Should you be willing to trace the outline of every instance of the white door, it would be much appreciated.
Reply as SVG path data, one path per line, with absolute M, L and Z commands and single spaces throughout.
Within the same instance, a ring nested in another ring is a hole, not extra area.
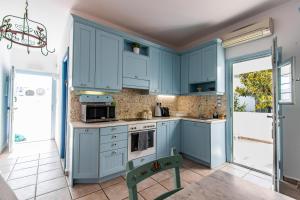
M 282 136 L 284 133 L 282 126 L 282 121 L 284 120 L 285 116 L 282 115 L 282 105 L 290 105 L 295 103 L 294 97 L 295 91 L 294 83 L 295 83 L 294 71 L 295 65 L 295 57 L 292 57 L 283 62 L 280 60 L 277 45 L 277 40 L 276 36 L 273 40 L 272 51 L 273 80 L 273 117 L 272 115 L 273 121 L 273 134 L 272 132 L 274 143 L 274 160 L 273 158 L 274 163 L 273 168 L 274 166 L 274 171 L 273 182 L 275 191 L 279 191 L 279 182 L 282 178 L 283 174 L 282 173 L 282 166 L 283 161 L 282 154 Z

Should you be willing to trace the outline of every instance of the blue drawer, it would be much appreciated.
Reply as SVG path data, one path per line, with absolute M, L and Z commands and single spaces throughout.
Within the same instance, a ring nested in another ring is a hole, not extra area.
M 98 133 L 99 135 L 99 129 L 95 128 L 97 129 L 93 128 L 78 128 L 74 129 L 75 134 L 78 133 L 84 133 L 82 132 L 89 134 L 97 134 Z
M 125 133 L 121 133 L 109 135 L 103 135 L 105 136 L 101 135 L 100 138 L 100 143 L 102 144 L 115 142 L 125 140 L 129 139 L 128 138 L 128 134 L 127 132 Z
M 152 161 L 155 160 L 156 160 L 156 154 L 151 154 L 153 155 L 149 155 L 144 157 L 138 158 L 133 160 L 133 163 L 134 167 L 137 167 Z
M 109 135 L 118 133 L 122 133 L 126 132 L 126 134 L 128 130 L 128 126 L 114 126 L 112 127 L 101 128 L 100 131 L 100 135 Z
M 100 145 L 100 151 L 101 153 L 104 152 L 118 149 L 123 148 L 127 148 L 127 140 L 124 140 L 115 142 L 103 144 Z

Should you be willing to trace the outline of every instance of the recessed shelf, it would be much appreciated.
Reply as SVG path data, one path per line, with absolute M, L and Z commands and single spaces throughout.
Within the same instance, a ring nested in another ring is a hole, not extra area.
M 126 40 L 124 40 L 124 50 L 130 52 L 134 53 L 133 51 L 133 47 L 132 47 L 134 43 L 136 43 L 140 44 L 140 53 L 136 55 L 150 56 L 149 55 L 149 47 L 138 42 Z
M 189 92 L 192 93 L 198 93 L 215 92 L 216 90 L 216 82 L 214 81 L 210 82 L 197 83 L 189 84 Z

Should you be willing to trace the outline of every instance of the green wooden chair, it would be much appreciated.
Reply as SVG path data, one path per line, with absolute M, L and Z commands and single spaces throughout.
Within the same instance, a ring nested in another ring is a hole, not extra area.
M 174 184 L 175 188 L 173 190 L 163 194 L 156 198 L 156 200 L 162 200 L 183 189 L 181 186 L 180 175 L 180 168 L 182 165 L 182 156 L 177 153 L 175 148 L 172 148 L 171 155 L 172 156 L 162 158 L 145 164 L 136 168 L 134 168 L 132 160 L 127 163 L 127 170 L 126 179 L 127 185 L 129 192 L 129 200 L 138 200 L 137 189 L 137 184 L 142 181 L 153 175 L 168 169 L 174 169 Z

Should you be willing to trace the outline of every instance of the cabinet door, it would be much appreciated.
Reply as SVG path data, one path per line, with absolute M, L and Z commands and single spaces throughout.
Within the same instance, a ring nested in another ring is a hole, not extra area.
M 217 73 L 217 45 L 212 45 L 202 49 L 202 80 L 205 81 L 216 81 Z
M 183 124 L 183 130 L 182 134 L 183 140 L 183 153 L 184 153 L 198 159 L 202 158 L 201 157 L 201 148 L 200 150 L 201 142 L 201 136 L 199 132 L 199 130 L 197 126 L 197 123 L 195 122 L 184 121 Z
M 150 48 L 150 92 L 155 93 L 159 93 L 160 91 L 160 74 L 161 76 L 160 69 L 160 50 L 155 48 Z
M 162 52 L 161 55 L 161 89 L 161 93 L 166 94 L 172 94 L 172 83 L 173 85 L 172 76 L 172 63 L 173 57 L 172 59 L 172 54 L 171 54 L 167 52 Z
M 113 90 L 121 90 L 122 86 L 122 56 L 123 42 L 122 38 L 99 30 L 96 30 L 96 66 L 95 87 L 97 88 Z
M 99 136 L 99 129 L 75 129 L 74 134 L 74 152 L 73 157 L 74 161 L 73 166 L 73 177 L 76 178 L 98 178 L 99 162 L 99 146 L 100 141 Z
M 94 87 L 95 73 L 95 33 L 95 29 L 89 26 L 78 23 L 74 23 L 74 43 L 73 54 L 74 61 L 73 65 L 72 84 L 73 87 L 92 88 Z
M 198 50 L 189 54 L 189 83 L 198 83 L 202 81 L 202 50 L 200 50 L 202 49 Z
M 168 133 L 169 129 L 168 124 L 168 122 L 161 122 L 157 123 L 157 131 L 156 138 L 157 154 L 157 158 L 159 158 L 167 156 L 170 154 L 169 150 Z
M 181 57 L 181 67 L 180 65 L 181 69 L 181 94 L 185 94 L 184 95 L 189 93 L 189 56 L 190 55 L 186 54 L 182 56 Z
M 123 148 L 123 149 L 114 150 L 114 151 L 105 152 L 100 154 L 100 178 L 117 173 L 124 171 L 126 169 L 127 157 L 127 148 Z
M 173 55 L 173 62 L 172 71 L 173 75 L 172 80 L 173 84 L 172 85 L 172 93 L 175 95 L 180 95 L 180 86 L 181 88 L 180 81 L 180 57 L 177 55 Z
M 199 144 L 200 151 L 200 155 L 199 159 L 205 162 L 210 163 L 210 125 L 201 123 L 197 123 L 197 131 L 200 137 Z
M 171 150 L 171 148 L 175 147 L 177 151 L 177 152 L 181 152 L 180 138 L 181 136 L 180 131 L 181 133 L 180 126 L 180 120 L 175 120 L 177 121 L 170 121 L 169 124 L 169 150 Z
M 123 54 L 124 58 L 123 59 L 123 77 L 126 77 L 135 79 L 148 80 L 150 79 L 149 62 L 149 57 L 141 55 L 140 55 L 130 52 L 125 51 Z

